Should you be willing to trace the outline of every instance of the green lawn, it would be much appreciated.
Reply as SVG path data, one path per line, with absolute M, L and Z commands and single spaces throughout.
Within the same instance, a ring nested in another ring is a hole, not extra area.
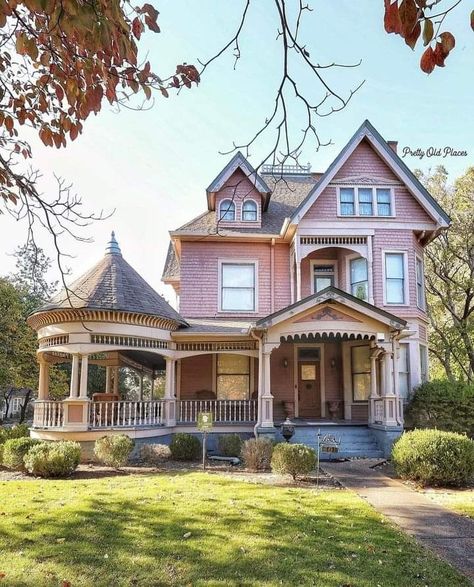
M 173 474 L 137 475 L 85 480 L 45 481 L 31 480 L 0 482 L 0 572 L 5 574 L 1 585 L 60 586 L 65 579 L 74 587 L 188 585 L 302 585 L 368 587 L 406 586 L 453 587 L 470 585 L 465 579 L 382 520 L 381 516 L 353 493 L 342 490 L 315 491 L 311 489 L 278 487 L 234 481 L 228 476 L 195 472 Z
M 447 489 L 445 490 L 436 490 L 433 492 L 426 491 L 425 494 L 428 498 L 440 505 L 442 505 L 460 514 L 474 519 L 474 489 L 459 489 L 457 490 Z

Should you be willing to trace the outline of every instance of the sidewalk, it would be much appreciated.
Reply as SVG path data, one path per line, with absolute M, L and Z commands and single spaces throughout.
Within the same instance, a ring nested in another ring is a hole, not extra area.
M 431 502 L 427 498 L 406 486 L 402 482 L 388 477 L 376 470 L 369 467 L 377 462 L 373 460 L 358 460 L 349 462 L 335 463 L 321 463 L 321 468 L 334 477 L 345 487 L 356 492 L 380 512 L 425 546 L 431 549 L 465 575 L 474 581 L 474 520 L 461 516 Z

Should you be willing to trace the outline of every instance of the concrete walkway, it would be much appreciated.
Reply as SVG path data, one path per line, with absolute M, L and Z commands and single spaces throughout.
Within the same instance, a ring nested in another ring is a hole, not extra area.
M 346 488 L 353 490 L 380 512 L 425 546 L 429 548 L 456 568 L 474 582 L 474 520 L 462 516 L 452 512 L 441 506 L 434 504 L 421 494 L 411 489 L 398 480 L 392 479 L 380 472 L 369 467 L 377 462 L 373 460 L 358 460 L 341 463 L 321 463 L 321 468 L 334 477 Z

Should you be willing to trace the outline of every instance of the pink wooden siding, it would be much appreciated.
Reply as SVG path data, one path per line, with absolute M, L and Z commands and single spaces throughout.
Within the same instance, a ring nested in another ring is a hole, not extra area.
M 286 244 L 277 244 L 274 248 L 274 299 L 274 311 L 277 311 L 287 306 L 291 303 L 291 296 L 290 263 L 289 246 Z
M 341 167 L 339 171 L 335 174 L 335 179 L 341 179 L 354 176 L 361 176 L 383 178 L 387 180 L 397 180 L 399 179 L 374 150 L 367 140 L 363 140 L 355 149 L 347 161 Z
M 289 343 L 283 343 L 271 353 L 271 390 L 274 397 L 274 416 L 275 420 L 279 420 L 284 419 L 284 413 L 283 402 L 294 402 L 294 359 L 293 361 L 294 346 Z M 284 359 L 288 359 L 288 367 L 284 367 Z
M 227 181 L 221 190 L 216 194 L 216 210 L 219 215 L 219 207 L 221 202 L 226 199 L 232 200 L 235 205 L 235 221 L 221 221 L 219 225 L 223 228 L 227 227 L 260 228 L 261 224 L 261 201 L 262 199 L 260 194 L 253 184 L 239 168 Z M 250 199 L 254 200 L 257 205 L 257 221 L 242 221 L 242 207 L 244 202 Z

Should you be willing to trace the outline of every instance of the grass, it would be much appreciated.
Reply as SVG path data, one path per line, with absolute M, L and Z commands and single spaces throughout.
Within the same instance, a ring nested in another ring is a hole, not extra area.
M 452 569 L 384 521 L 381 516 L 353 493 L 343 490 L 316 491 L 312 489 L 279 487 L 235 481 L 215 474 L 181 472 L 173 474 L 139 475 L 83 480 L 33 480 L 0 482 L 0 573 L 4 574 L 2 585 L 60 586 L 65 579 L 73 587 L 191 585 L 225 586 L 232 585 L 317 585 L 321 587 L 385 587 L 394 586 L 467 587 L 469 583 Z
M 460 514 L 474 519 L 474 489 L 446 489 L 442 490 L 437 489 L 424 492 L 427 497 L 435 502 Z

